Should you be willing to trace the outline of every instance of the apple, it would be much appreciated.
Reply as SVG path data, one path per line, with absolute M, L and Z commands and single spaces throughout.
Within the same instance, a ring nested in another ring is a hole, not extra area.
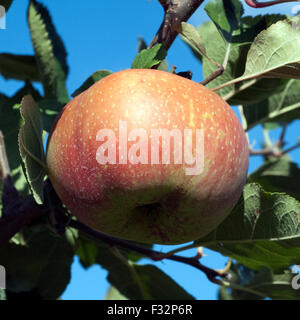
M 247 176 L 249 156 L 247 139 L 238 118 L 227 103 L 213 91 L 193 81 L 167 72 L 148 69 L 131 69 L 118 72 L 103 78 L 69 102 L 62 111 L 51 132 L 48 143 L 46 159 L 49 177 L 60 199 L 79 220 L 95 230 L 120 238 L 145 243 L 172 244 L 184 243 L 201 238 L 218 226 L 230 212 L 240 197 Z

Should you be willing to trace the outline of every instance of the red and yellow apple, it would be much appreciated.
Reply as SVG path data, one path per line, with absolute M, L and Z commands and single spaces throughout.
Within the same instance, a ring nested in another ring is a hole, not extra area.
M 195 82 L 173 74 L 156 70 L 132 69 L 118 72 L 104 78 L 76 97 L 65 106 L 52 130 L 47 147 L 47 164 L 49 177 L 58 195 L 70 211 L 82 222 L 90 227 L 107 234 L 124 239 L 146 243 L 174 244 L 187 242 L 201 238 L 218 226 L 227 216 L 239 199 L 246 180 L 249 156 L 247 139 L 236 115 L 224 100 L 211 90 Z

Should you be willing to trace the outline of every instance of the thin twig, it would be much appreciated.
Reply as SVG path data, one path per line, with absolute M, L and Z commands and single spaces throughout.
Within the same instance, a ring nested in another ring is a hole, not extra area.
M 250 156 L 258 156 L 267 155 L 279 157 L 281 155 L 278 153 L 276 153 L 276 156 L 273 149 L 271 148 L 266 148 L 262 149 L 254 150 L 251 148 L 249 148 L 249 152 Z
M 186 22 L 192 15 L 202 3 L 205 0 L 180 0 L 182 1 L 174 0 L 159 0 L 164 10 L 164 17 L 161 25 L 155 36 L 148 47 L 149 49 L 158 43 L 162 43 L 167 51 L 170 48 L 178 33 L 176 30 L 180 26 L 181 22 Z
M 249 148 L 249 152 L 251 156 L 255 156 L 260 155 L 269 156 L 280 157 L 300 147 L 300 142 L 296 144 L 295 145 L 288 148 L 286 150 L 280 151 L 274 147 L 273 146 L 271 147 L 266 148 L 257 150 L 252 150 L 254 149 Z
M 279 139 L 274 143 L 271 142 L 270 139 L 268 135 L 269 131 L 268 130 L 264 130 L 264 132 L 267 144 L 267 147 L 266 147 L 262 149 L 254 150 L 250 147 L 249 148 L 249 152 L 251 156 L 261 155 L 262 156 L 267 156 L 280 157 L 300 147 L 300 141 L 293 146 L 290 147 L 284 150 L 281 150 L 285 143 L 284 140 L 286 133 L 288 124 L 283 122 L 282 129 Z
M 160 261 L 162 256 L 161 252 L 156 251 L 121 239 L 112 237 L 92 229 L 80 222 L 76 220 L 71 220 L 68 225 L 68 226 L 76 229 L 80 231 L 93 239 L 102 241 L 112 246 L 118 246 L 130 250 L 137 252 L 155 261 Z M 174 255 L 163 257 L 166 259 L 183 263 L 187 264 L 196 268 L 204 272 L 208 279 L 213 282 L 217 283 L 216 278 L 219 277 L 223 278 L 227 275 L 223 272 L 212 269 L 201 264 L 198 259 Z
M 200 84 L 205 85 L 207 84 L 219 76 L 223 73 L 225 69 L 224 69 L 223 65 L 219 64 L 217 66 L 217 70 L 215 71 L 209 76 L 205 79 L 200 82 Z
M 279 0 L 263 2 L 259 2 L 256 0 L 245 0 L 246 3 L 250 6 L 254 8 L 262 8 L 270 6 L 287 2 L 295 2 L 295 0 Z
M 282 150 L 282 155 L 283 155 L 295 150 L 296 149 L 300 147 L 300 142 L 299 142 L 293 146 L 290 147 L 283 151 Z
M 282 126 L 282 130 L 279 138 L 277 142 L 278 147 L 281 148 L 284 146 L 284 140 L 287 129 L 287 123 L 284 123 Z

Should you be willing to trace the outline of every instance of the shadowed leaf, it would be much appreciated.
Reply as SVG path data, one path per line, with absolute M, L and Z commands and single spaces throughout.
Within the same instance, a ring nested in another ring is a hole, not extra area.
M 297 164 L 291 161 L 286 157 L 282 157 L 278 159 L 273 159 L 266 162 L 260 167 L 253 172 L 248 178 L 248 182 L 255 182 L 260 184 L 266 191 L 271 192 L 284 192 L 294 197 L 300 202 L 300 170 Z
M 111 286 L 110 286 L 106 294 L 105 299 L 106 300 L 129 300 L 119 292 L 115 287 Z
M 246 129 L 248 130 L 259 124 L 267 123 L 286 122 L 290 122 L 296 119 L 300 119 L 300 80 L 290 79 L 286 84 L 283 90 L 279 92 L 274 91 L 274 94 L 267 99 L 253 104 L 248 104 L 243 106 L 243 111 L 246 119 L 247 125 Z
M 88 267 L 96 263 L 99 264 L 108 271 L 108 280 L 115 289 L 117 289 L 118 293 L 127 299 L 144 300 L 146 299 L 159 300 L 165 299 L 170 300 L 178 300 L 176 299 L 190 300 L 195 298 L 190 295 L 172 279 L 159 269 L 151 265 L 139 265 L 127 259 L 126 255 L 112 249 L 105 245 L 99 245 L 81 237 L 79 240 L 79 247 L 76 253 L 80 258 L 80 260 L 84 267 Z
M 68 241 L 66 236 L 59 236 L 50 231 L 46 226 L 39 225 L 34 228 L 23 229 L 22 233 L 18 235 L 20 239 L 19 241 L 12 240 L 6 245 L 0 248 L 1 263 L 6 266 L 7 278 L 7 289 L 12 295 L 25 294 L 35 291 L 35 298 L 50 300 L 57 299 L 62 294 L 70 280 L 70 270 L 73 259 L 73 248 Z
M 281 270 L 291 265 L 300 263 L 300 203 L 295 199 L 288 195 L 281 193 L 270 193 L 265 191 L 257 184 L 249 183 L 244 188 L 243 195 L 240 200 L 231 213 L 215 230 L 205 237 L 197 241 L 197 244 L 204 246 L 233 258 L 248 267 L 254 269 L 258 269 L 261 267 L 267 267 L 274 270 Z
M 34 56 L 26 55 L 19 55 L 6 53 L 2 53 L 0 56 L 0 73 L 4 78 L 9 79 L 13 78 L 14 79 L 21 80 L 40 81 L 40 76 L 36 61 Z
M 40 112 L 38 106 L 29 94 L 22 99 L 20 111 L 25 123 L 20 129 L 18 138 L 20 154 L 24 165 L 27 180 L 29 184 L 34 197 L 37 203 L 39 204 L 43 203 L 43 184 L 46 173 L 45 168 L 45 160 L 42 136 L 42 130 L 43 130 Z

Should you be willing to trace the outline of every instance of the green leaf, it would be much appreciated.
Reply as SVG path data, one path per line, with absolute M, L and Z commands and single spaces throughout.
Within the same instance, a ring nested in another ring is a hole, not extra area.
M 24 175 L 21 166 L 21 159 L 18 146 L 18 135 L 19 129 L 22 125 L 22 121 L 19 109 L 19 105 L 24 95 L 29 94 L 33 95 L 36 99 L 40 98 L 39 92 L 35 90 L 28 81 L 24 86 L 11 97 L 8 97 L 0 93 L 0 129 L 3 133 L 5 142 L 6 150 L 12 175 L 16 188 L 20 192 L 24 195 L 28 195 L 28 186 Z
M 55 74 L 55 64 L 53 51 L 53 47 L 51 42 L 44 22 L 36 7 L 37 3 L 34 1 L 30 1 L 28 9 L 28 22 L 32 41 L 35 53 L 36 58 L 38 65 L 44 89 L 45 97 L 48 98 L 56 98 L 56 92 L 57 80 Z
M 40 225 L 31 228 L 27 228 L 22 230 L 20 241 L 17 242 L 12 240 L 6 245 L 0 248 L 0 255 L 1 263 L 6 266 L 7 280 L 7 291 L 17 294 L 17 293 L 28 292 L 35 290 L 40 299 L 56 299 L 62 294 L 70 280 L 70 269 L 73 259 L 73 248 L 70 244 L 65 236 L 59 236 L 50 231 L 47 226 Z
M 119 292 L 115 287 L 111 286 L 110 286 L 105 297 L 105 300 L 129 300 Z
M 261 267 L 267 267 L 274 270 L 281 270 L 291 265 L 300 263 L 300 203 L 295 199 L 283 193 L 271 193 L 264 191 L 258 184 L 247 184 L 244 188 L 243 194 L 238 203 L 230 214 L 215 230 L 205 237 L 196 242 L 198 245 L 207 247 L 235 259 L 246 266 L 253 269 L 258 269 Z
M 99 246 L 97 246 L 94 242 L 84 238 L 85 237 L 80 236 L 77 241 L 77 246 L 76 255 L 79 257 L 81 265 L 85 268 L 88 268 L 93 265 L 97 263 L 97 257 L 99 250 Z
M 20 129 L 18 138 L 20 154 L 24 165 L 27 180 L 37 204 L 43 204 L 43 184 L 46 173 L 45 166 L 45 158 L 42 137 L 42 125 L 40 112 L 38 106 L 29 94 L 22 99 L 20 111 L 25 123 Z
M 223 288 L 228 294 L 230 290 L 231 299 L 238 300 L 249 300 L 270 298 L 276 300 L 300 300 L 300 291 L 292 288 L 292 280 L 295 275 L 289 269 L 280 274 L 274 274 L 270 269 L 262 268 L 255 272 L 239 264 L 233 264 L 229 272 L 230 278 L 230 284 L 228 288 Z
M 293 21 L 287 19 L 273 24 L 267 29 L 262 31 L 255 39 L 250 48 L 247 55 L 247 59 L 243 75 L 226 83 L 225 85 L 231 85 L 241 81 L 257 78 L 265 77 L 286 78 L 300 78 L 300 54 L 298 48 L 300 45 L 300 32 Z
M 68 100 L 68 96 L 65 83 L 68 72 L 68 68 L 66 60 L 66 56 L 67 54 L 62 41 L 55 29 L 48 11 L 43 5 L 34 0 L 31 0 L 28 8 L 28 21 L 31 37 L 40 74 L 42 81 L 46 99 L 56 99 L 65 104 Z
M 113 73 L 113 72 L 106 70 L 100 70 L 95 72 L 78 88 L 78 89 L 73 92 L 71 96 L 74 97 L 86 90 L 95 83 L 99 81 L 105 77 Z
M 27 92 L 26 88 L 21 88 L 14 96 L 10 98 L 2 94 L 0 96 L 0 129 L 3 133 L 4 137 L 5 145 L 10 167 L 12 170 L 19 166 L 21 161 L 19 154 L 19 151 L 17 143 L 18 139 L 18 132 L 21 125 L 21 118 L 19 110 L 15 107 L 17 103 L 20 103 L 22 98 Z
M 250 48 L 247 59 L 245 71 L 243 77 L 253 78 L 261 75 L 273 77 L 300 78 L 300 55 L 297 49 L 300 44 L 300 31 L 293 25 L 292 21 L 287 19 L 288 20 L 280 21 L 272 25 L 266 30 L 262 31 L 256 38 Z
M 241 75 L 243 71 L 243 67 L 246 58 L 247 48 L 241 47 L 233 47 L 228 44 L 223 40 L 216 27 L 212 22 L 207 22 L 200 26 L 198 29 L 204 40 L 205 45 L 206 49 L 207 55 L 216 62 L 220 64 L 224 64 L 224 60 L 228 57 L 228 61 L 225 70 L 222 75 L 218 77 L 209 83 L 208 86 L 211 89 L 229 81 Z M 216 66 L 210 61 L 207 58 L 203 57 L 203 74 L 205 79 L 212 74 L 216 70 Z M 232 92 L 234 96 L 234 86 L 226 87 L 216 92 L 223 97 L 224 97 Z
M 248 130 L 259 124 L 270 122 L 290 122 L 296 119 L 300 119 L 300 80 L 290 79 L 286 84 L 284 89 L 278 93 L 274 90 L 275 93 L 265 100 L 256 103 L 243 106 L 243 111 L 246 119 L 247 125 L 246 129 Z
M 224 38 L 228 42 L 232 42 L 234 33 L 237 29 L 241 30 L 241 18 L 244 11 L 241 2 L 238 0 L 228 0 L 226 1 L 212 0 L 205 6 L 205 10 L 217 27 L 219 31 Z
M 30 55 L 18 55 L 14 54 L 2 53 L 0 56 L 0 73 L 4 78 L 9 79 L 13 78 L 14 79 L 21 80 L 40 81 L 40 76 L 38 68 L 36 62 L 35 57 Z
M 207 13 L 218 29 L 224 40 L 234 46 L 238 46 L 247 44 L 251 44 L 258 33 L 270 26 L 272 24 L 278 21 L 286 18 L 286 16 L 278 14 L 266 15 L 262 16 L 258 15 L 254 17 L 250 16 L 243 17 L 244 10 L 240 1 L 238 0 L 232 0 L 224 1 L 212 0 L 204 7 Z
M 149 49 L 145 49 L 139 52 L 137 56 L 135 58 L 132 64 L 131 68 L 134 69 L 149 69 L 154 66 L 158 64 L 166 58 L 167 52 L 163 46 L 162 44 L 156 44 L 156 45 Z
M 276 122 L 266 122 L 263 124 L 263 128 L 266 130 L 271 131 L 276 129 L 280 127 L 280 123 Z
M 220 286 L 218 292 L 218 300 L 233 300 L 233 299 L 230 292 L 227 289 L 227 288 L 228 287 Z
M 231 80 L 241 76 L 245 67 L 247 53 L 249 49 L 250 45 L 236 46 L 232 46 L 230 43 L 224 42 L 215 25 L 211 22 L 202 25 L 198 28 L 204 40 L 208 56 L 219 64 L 226 64 L 226 68 L 222 75 L 210 82 L 207 86 L 211 89 L 213 89 L 231 81 Z M 230 105 L 241 104 L 248 104 L 263 100 L 267 98 L 275 92 L 279 92 L 284 89 L 287 80 L 279 79 L 256 79 L 230 85 L 218 90 L 217 93 L 223 97 Z M 203 73 L 205 78 L 212 74 L 216 70 L 216 66 L 205 57 L 203 59 Z
M 289 80 L 285 79 L 277 78 L 268 78 L 264 79 L 255 79 L 243 82 L 237 83 L 233 86 L 231 91 L 229 91 L 227 96 L 224 97 L 230 105 L 245 105 L 258 103 L 263 103 L 263 101 L 273 95 L 277 92 L 279 93 L 285 90 L 286 85 Z
M 162 271 L 156 267 L 152 265 L 136 265 L 135 267 L 138 275 L 140 278 L 144 286 L 147 287 L 147 290 L 152 300 L 194 300 L 194 297 L 189 294 L 170 277 Z
M 85 268 L 87 268 L 97 263 L 97 257 L 99 250 L 99 245 L 97 245 L 93 242 L 85 239 L 81 237 L 79 237 L 77 246 L 78 246 L 76 253 L 80 259 L 81 264 Z M 127 259 L 132 262 L 136 262 L 142 258 L 144 258 L 145 257 L 136 252 L 128 250 L 123 249 L 119 249 L 122 255 L 124 255 L 126 259 Z M 152 248 L 152 244 L 146 244 L 134 243 L 148 248 Z M 102 246 L 101 246 L 101 248 L 106 248 Z
M 272 159 L 265 163 L 255 171 L 248 177 L 248 182 L 255 182 L 261 185 L 266 191 L 271 192 L 284 192 L 292 196 L 300 202 L 300 170 L 297 164 L 291 161 L 286 157 L 281 157 L 278 159 Z
M 145 289 L 141 283 L 139 278 L 136 273 L 134 266 L 126 259 L 118 254 L 115 254 L 114 251 L 105 245 L 99 245 L 92 243 L 85 239 L 81 239 L 80 243 L 79 252 L 78 249 L 75 253 L 79 255 L 81 264 L 83 261 L 83 266 L 87 267 L 95 263 L 95 262 L 99 264 L 108 271 L 108 280 L 121 294 L 125 296 L 129 299 L 145 299 L 149 298 Z M 97 252 L 94 251 L 97 249 Z
M 101 251 L 97 259 L 103 267 L 109 271 L 108 280 L 111 284 L 117 288 L 121 294 L 125 296 L 129 299 L 138 300 L 142 299 L 143 300 L 175 300 L 179 299 L 190 300 L 194 298 L 189 294 L 173 280 L 158 268 L 151 265 L 139 265 L 124 261 L 114 256 L 104 255 Z
M 181 28 L 180 32 L 182 40 L 187 43 L 196 54 L 202 56 L 207 56 L 204 42 L 200 33 L 193 25 L 182 22 L 181 24 Z
M 141 300 L 148 299 L 158 300 L 165 299 L 194 299 L 188 293 L 173 280 L 156 267 L 149 265 L 139 265 L 127 259 L 126 255 L 123 255 L 123 251 L 118 251 L 107 246 L 94 243 L 82 237 L 79 240 L 79 246 L 76 252 L 80 259 L 80 261 L 84 267 L 88 267 L 96 263 L 99 264 L 108 271 L 108 280 L 115 289 L 117 289 L 120 294 L 127 299 Z M 127 255 L 130 257 L 133 255 L 129 254 Z

